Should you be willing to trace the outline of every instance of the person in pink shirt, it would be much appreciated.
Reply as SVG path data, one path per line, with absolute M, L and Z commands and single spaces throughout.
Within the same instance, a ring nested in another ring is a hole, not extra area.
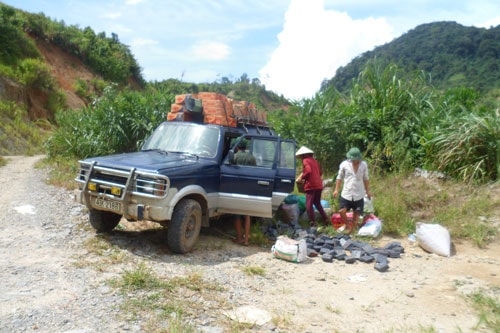
M 315 207 L 320 214 L 325 225 L 328 225 L 328 218 L 321 204 L 321 196 L 323 188 L 322 173 L 318 162 L 313 157 L 314 152 L 310 149 L 304 146 L 303 146 L 296 152 L 296 156 L 302 160 L 303 170 L 296 180 L 298 182 L 304 182 L 304 188 L 306 195 L 306 209 L 311 227 L 316 225 L 314 207 Z

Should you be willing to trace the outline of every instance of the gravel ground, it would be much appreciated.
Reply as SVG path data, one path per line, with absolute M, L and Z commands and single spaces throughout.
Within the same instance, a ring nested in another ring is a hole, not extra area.
M 169 332 L 175 318 L 154 308 L 134 309 L 125 306 L 135 299 L 142 299 L 140 292 L 123 292 L 109 282 L 122 278 L 125 272 L 146 267 L 166 282 L 176 278 L 199 277 L 199 289 L 182 286 L 170 292 L 184 309 L 183 318 L 193 331 L 210 333 L 231 332 L 490 332 L 478 323 L 478 315 L 466 300 L 466 295 L 475 290 L 485 290 L 498 298 L 500 282 L 500 247 L 497 241 L 484 250 L 463 242 L 454 242 L 456 254 L 447 258 L 428 253 L 405 239 L 396 240 L 384 237 L 377 241 L 382 245 L 398 240 L 405 249 L 404 257 L 390 260 L 388 272 L 380 273 L 371 264 L 338 262 L 327 263 L 318 258 L 310 258 L 304 263 L 296 264 L 273 258 L 268 248 L 238 246 L 221 234 L 203 234 L 194 252 L 186 255 L 173 255 L 166 247 L 166 231 L 148 223 L 134 224 L 122 220 L 120 228 L 108 236 L 98 237 L 89 227 L 84 207 L 74 202 L 72 192 L 45 184 L 45 171 L 32 167 L 41 157 L 9 157 L 9 163 L 0 169 L 0 301 L 0 332 Z M 258 268 L 261 273 L 247 274 Z
M 46 185 L 43 171 L 32 167 L 41 156 L 34 157 L 10 157 L 7 166 L 0 168 L 0 185 L 2 189 L 0 196 L 0 261 L 1 265 L 0 280 L 0 332 L 23 332 L 28 331 L 51 332 L 95 332 L 128 330 L 139 331 L 139 327 L 128 326 L 115 321 L 113 317 L 114 310 L 110 305 L 118 304 L 123 300 L 102 283 L 102 279 L 93 268 L 76 268 L 75 260 L 82 251 L 82 243 L 90 236 L 81 230 L 82 207 L 72 201 L 72 193 L 66 190 Z

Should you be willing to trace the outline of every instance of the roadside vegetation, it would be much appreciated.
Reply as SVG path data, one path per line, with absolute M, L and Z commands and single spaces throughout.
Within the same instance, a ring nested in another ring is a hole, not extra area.
M 498 101 L 483 98 L 472 88 L 453 88 L 443 92 L 434 88 L 425 72 L 416 72 L 412 79 L 402 79 L 403 73 L 395 64 L 383 68 L 378 61 L 373 61 L 361 72 L 349 94 L 341 94 L 335 90 L 328 90 L 308 99 L 297 102 L 287 111 L 271 113 L 271 122 L 282 136 L 295 138 L 299 143 L 313 149 L 321 165 L 327 170 L 335 170 L 345 157 L 345 152 L 352 146 L 359 146 L 374 173 L 386 174 L 411 171 L 418 168 L 442 172 L 454 179 L 470 184 L 482 184 L 498 180 L 500 172 L 500 121 L 498 115 Z
M 28 155 L 41 154 L 46 153 L 42 143 L 49 137 L 52 126 L 45 120 L 39 120 L 35 122 L 30 122 L 27 111 L 15 103 L 7 101 L 0 100 L 0 130 L 0 155 L 9 155 L 24 154 Z M 4 159 L 0 157 L 0 165 Z

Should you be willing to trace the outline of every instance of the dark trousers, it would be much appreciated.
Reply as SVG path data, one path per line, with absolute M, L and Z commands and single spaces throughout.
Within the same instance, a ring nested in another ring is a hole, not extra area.
M 321 216 L 325 224 L 328 224 L 328 218 L 321 204 L 321 196 L 322 190 L 311 190 L 306 192 L 306 209 L 308 216 L 310 222 L 315 222 L 315 214 L 313 206 L 317 209 Z

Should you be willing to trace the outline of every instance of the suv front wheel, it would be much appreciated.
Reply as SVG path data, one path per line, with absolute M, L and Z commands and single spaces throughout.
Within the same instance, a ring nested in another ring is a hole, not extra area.
M 168 226 L 168 245 L 171 250 L 176 253 L 186 253 L 192 250 L 198 238 L 200 232 L 202 219 L 202 210 L 200 205 L 196 200 L 190 199 L 184 199 L 176 205 L 173 213 L 172 218 Z

